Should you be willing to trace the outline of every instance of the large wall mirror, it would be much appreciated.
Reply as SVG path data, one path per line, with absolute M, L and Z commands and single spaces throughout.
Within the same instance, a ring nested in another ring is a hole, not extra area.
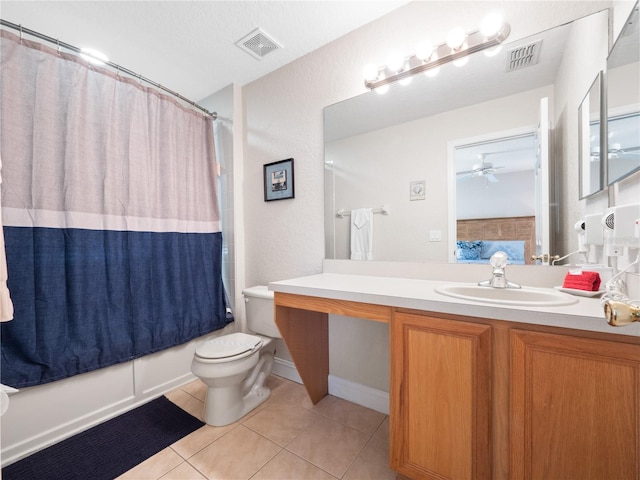
M 387 206 L 389 214 L 373 215 L 373 259 L 378 261 L 459 262 L 458 242 L 483 235 L 484 240 L 521 241 L 513 232 L 519 228 L 528 243 L 527 254 L 540 253 L 541 237 L 552 225 L 547 164 L 541 164 L 540 150 L 552 148 L 539 143 L 550 138 L 541 115 L 543 103 L 553 112 L 559 74 L 566 85 L 572 85 L 577 75 L 587 75 L 591 79 L 603 67 L 605 52 L 593 68 L 575 64 L 575 59 L 586 54 L 580 38 L 602 32 L 603 51 L 606 51 L 608 11 L 601 11 L 574 21 L 504 45 L 497 55 L 490 57 L 481 52 L 471 55 L 468 64 L 461 68 L 448 64 L 442 66 L 437 76 L 415 75 L 408 86 L 394 85 L 385 95 L 369 92 L 325 108 L 325 257 L 331 259 L 350 259 L 350 221 L 349 215 L 337 216 L 338 211 Z M 456 191 L 466 192 L 465 203 L 474 203 L 470 195 L 480 199 L 493 198 L 491 202 L 476 202 L 475 206 L 486 205 L 485 210 L 465 208 L 467 218 L 456 217 Z M 531 61 L 517 68 L 510 66 L 509 57 L 519 51 L 529 51 Z M 555 162 L 577 161 L 576 157 L 566 160 L 556 151 Z M 469 148 L 459 151 L 458 162 L 451 145 Z M 480 220 L 474 226 L 460 224 L 461 220 Z M 555 253 L 550 244 L 543 253 Z M 523 137 L 526 147 L 516 140 Z
M 608 153 L 607 172 L 608 184 L 610 185 L 623 179 L 640 169 L 640 34 L 638 5 L 637 3 L 619 37 L 613 47 L 607 61 L 607 129 Z

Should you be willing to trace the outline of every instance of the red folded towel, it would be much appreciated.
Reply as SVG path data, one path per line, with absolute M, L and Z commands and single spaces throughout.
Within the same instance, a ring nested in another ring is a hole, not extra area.
M 601 280 L 598 272 L 585 271 L 580 274 L 567 273 L 564 280 L 563 288 L 576 289 L 590 291 L 599 291 Z

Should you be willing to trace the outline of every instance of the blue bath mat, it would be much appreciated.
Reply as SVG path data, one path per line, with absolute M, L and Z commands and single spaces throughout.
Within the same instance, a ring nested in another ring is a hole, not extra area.
M 165 397 L 159 398 L 29 456 L 2 469 L 2 480 L 112 480 L 183 437 L 203 426 L 203 423 L 174 404 Z

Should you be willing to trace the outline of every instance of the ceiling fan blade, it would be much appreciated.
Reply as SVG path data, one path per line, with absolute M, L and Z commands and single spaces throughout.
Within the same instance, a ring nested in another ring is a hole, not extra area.
M 616 154 L 613 158 L 624 159 L 637 159 L 640 155 L 640 151 L 626 152 L 628 151 L 621 151 Z
M 495 183 L 499 181 L 498 178 L 491 173 L 490 173 L 486 175 L 486 176 L 489 181 L 490 182 Z
M 495 151 L 485 152 L 479 155 L 488 156 L 495 155 L 499 155 L 513 153 L 526 151 L 530 150 L 530 147 L 520 147 L 522 148 L 517 148 L 501 150 Z

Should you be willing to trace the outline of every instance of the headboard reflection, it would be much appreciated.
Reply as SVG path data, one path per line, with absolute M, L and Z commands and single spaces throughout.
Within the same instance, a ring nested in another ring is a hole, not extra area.
M 480 219 L 460 220 L 457 221 L 457 241 L 473 241 L 477 240 L 496 241 L 508 241 L 519 240 L 524 241 L 524 264 L 532 264 L 536 263 L 530 258 L 536 252 L 535 229 L 535 216 L 525 216 L 523 217 L 487 218 Z

